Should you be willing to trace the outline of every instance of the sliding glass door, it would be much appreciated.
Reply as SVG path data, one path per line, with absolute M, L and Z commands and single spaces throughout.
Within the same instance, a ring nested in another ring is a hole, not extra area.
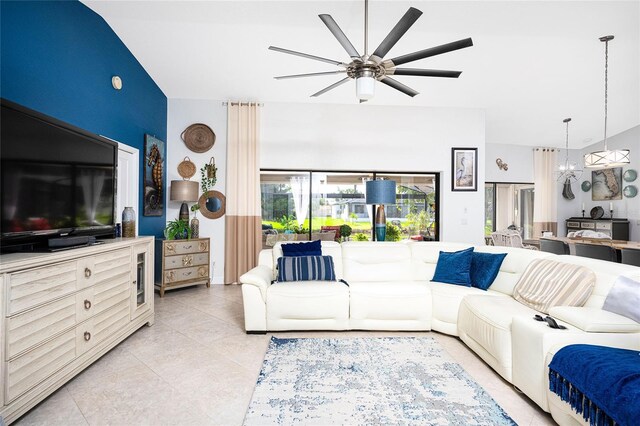
M 488 235 L 495 231 L 510 229 L 519 231 L 524 240 L 533 238 L 533 217 L 534 195 L 534 185 L 531 183 L 485 183 L 485 234 Z

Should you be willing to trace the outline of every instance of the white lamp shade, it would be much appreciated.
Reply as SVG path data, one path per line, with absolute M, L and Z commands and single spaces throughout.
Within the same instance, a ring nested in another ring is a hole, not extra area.
M 363 76 L 356 78 L 356 94 L 358 99 L 364 100 L 368 100 L 373 98 L 375 94 L 375 84 L 376 80 L 372 77 Z
M 170 200 L 175 201 L 186 202 L 190 202 L 197 201 L 199 197 L 198 194 L 198 186 L 199 186 L 197 181 L 178 180 L 171 180 L 170 196 Z
M 584 159 L 585 167 L 593 168 L 617 167 L 626 165 L 630 163 L 630 151 L 625 149 L 621 150 L 607 150 L 589 153 L 584 155 Z

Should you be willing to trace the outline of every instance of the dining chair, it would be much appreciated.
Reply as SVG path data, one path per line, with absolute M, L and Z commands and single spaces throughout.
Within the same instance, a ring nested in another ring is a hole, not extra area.
M 613 247 L 607 245 L 575 243 L 575 254 L 579 256 L 615 262 L 618 262 L 616 251 Z
M 534 246 L 528 245 L 524 245 L 521 235 L 517 231 L 507 230 L 505 231 L 496 231 L 491 234 L 492 241 L 494 246 L 502 246 L 522 248 L 533 250 L 538 250 L 538 248 Z
M 639 266 L 640 268 L 640 249 L 624 248 L 621 251 L 621 255 L 622 263 L 630 265 Z
M 566 242 L 558 240 L 553 240 L 542 238 L 540 240 L 540 251 L 552 253 L 562 255 L 566 255 L 570 254 L 569 246 Z

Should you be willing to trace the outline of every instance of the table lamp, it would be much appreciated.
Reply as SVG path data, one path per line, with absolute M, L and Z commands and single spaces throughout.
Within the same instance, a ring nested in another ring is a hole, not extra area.
M 375 218 L 375 236 L 377 241 L 385 241 L 386 233 L 386 216 L 384 208 L 385 204 L 396 204 L 396 182 L 391 180 L 372 180 L 366 182 L 366 204 L 378 205 Z
M 170 200 L 175 201 L 182 202 L 179 215 L 179 219 L 189 221 L 189 209 L 186 202 L 194 202 L 198 200 L 198 181 L 178 180 L 171 180 L 170 196 Z

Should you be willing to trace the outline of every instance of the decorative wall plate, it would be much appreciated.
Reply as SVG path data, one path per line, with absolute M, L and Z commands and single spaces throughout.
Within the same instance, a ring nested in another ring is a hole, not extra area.
M 196 165 L 192 162 L 188 156 L 183 159 L 183 161 L 179 163 L 177 167 L 179 175 L 184 179 L 189 179 L 196 174 Z
M 623 188 L 623 195 L 627 198 L 633 198 L 637 195 L 638 191 L 635 185 L 629 185 Z
M 215 134 L 210 127 L 205 124 L 199 123 L 188 126 L 181 135 L 181 137 L 187 147 L 192 151 L 198 153 L 202 153 L 208 151 L 214 145 L 216 137 Z
M 637 177 L 637 174 L 636 170 L 632 169 L 629 169 L 625 171 L 623 175 L 623 180 L 627 182 L 631 182 L 635 181 Z
M 584 192 L 587 192 L 591 189 L 591 185 L 592 186 L 590 181 L 583 181 L 581 185 L 581 187 Z
M 592 208 L 590 212 L 590 215 L 592 219 L 601 219 L 604 215 L 604 210 L 601 206 L 597 206 L 593 208 Z

